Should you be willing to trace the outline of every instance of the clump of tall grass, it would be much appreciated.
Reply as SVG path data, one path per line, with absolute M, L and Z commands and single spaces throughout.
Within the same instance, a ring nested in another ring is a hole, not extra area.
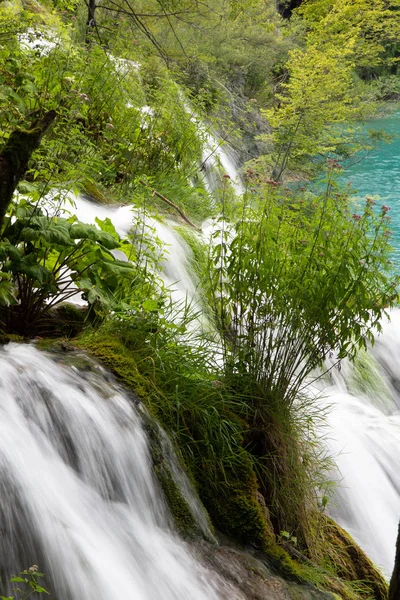
M 329 175 L 325 192 L 319 195 L 281 190 L 280 186 L 260 184 L 238 202 L 234 214 L 223 213 L 213 232 L 208 264 L 208 291 L 217 329 L 220 333 L 226 385 L 245 411 L 249 429 L 246 435 L 247 447 L 258 466 L 259 482 L 277 534 L 282 530 L 292 531 L 306 548 L 312 535 L 311 526 L 307 521 L 310 507 L 316 506 L 314 493 L 321 465 L 321 451 L 314 432 L 316 413 L 314 401 L 305 392 L 317 369 L 329 355 L 337 362 L 346 356 L 352 360 L 380 328 L 380 320 L 397 297 L 397 278 L 391 271 L 388 206 L 376 211 L 369 197 L 358 212 L 354 212 L 351 199 L 340 191 Z

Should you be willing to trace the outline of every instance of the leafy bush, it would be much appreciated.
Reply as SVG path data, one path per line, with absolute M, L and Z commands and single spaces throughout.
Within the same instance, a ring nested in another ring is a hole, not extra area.
M 282 398 L 291 405 L 307 376 L 332 352 L 339 358 L 354 357 L 359 347 L 366 347 L 367 340 L 373 341 L 373 331 L 380 331 L 380 322 L 387 309 L 397 298 L 397 278 L 392 274 L 387 210 L 385 205 L 377 214 L 373 207 L 374 201 L 368 198 L 356 214 L 357 208 L 347 196 L 334 188 L 329 181 L 327 194 L 309 199 L 269 189 L 250 203 L 248 196 L 243 201 L 240 219 L 221 226 L 212 234 L 216 243 L 212 246 L 210 259 L 212 299 L 219 328 L 223 335 L 226 364 L 232 372 L 251 372 L 268 392 L 279 390 Z
M 107 219 L 103 221 L 97 220 L 98 227 L 81 223 L 74 217 L 49 216 L 44 210 L 26 200 L 20 200 L 7 218 L 0 242 L 0 266 L 1 270 L 0 293 L 0 323 L 6 330 L 28 335 L 38 331 L 41 322 L 49 313 L 50 309 L 81 292 L 93 315 L 102 317 L 120 302 L 132 308 L 135 301 L 135 291 L 139 285 L 151 279 L 139 265 L 116 259 L 111 251 L 124 248 L 130 259 L 135 259 L 135 247 L 127 240 L 121 242 L 111 222 Z M 137 301 L 142 303 L 149 291 L 141 289 Z
M 39 572 L 37 565 L 32 565 L 29 569 L 22 571 L 19 575 L 11 577 L 10 582 L 19 585 L 12 590 L 16 592 L 21 600 L 25 600 L 33 594 L 44 594 L 48 595 L 49 593 L 39 582 L 44 576 L 44 574 Z M 14 600 L 15 596 L 7 596 L 0 595 L 0 600 Z
M 397 278 L 391 272 L 387 206 L 376 212 L 369 197 L 358 209 L 350 199 L 336 188 L 333 180 L 329 179 L 326 193 L 316 197 L 308 193 L 300 196 L 271 185 L 259 188 L 259 193 L 244 197 L 237 218 L 228 222 L 222 218 L 213 235 L 208 268 L 210 274 L 209 292 L 222 342 L 226 381 L 239 401 L 247 405 L 250 430 L 247 436 L 248 448 L 254 455 L 260 468 L 260 481 L 277 533 L 290 530 L 304 545 L 307 535 L 304 530 L 306 495 L 313 494 L 316 472 L 321 466 L 320 449 L 313 436 L 313 422 L 316 416 L 311 399 L 303 395 L 313 372 L 330 355 L 338 361 L 345 357 L 354 358 L 358 349 L 373 341 L 374 333 L 381 330 L 381 319 L 397 297 Z

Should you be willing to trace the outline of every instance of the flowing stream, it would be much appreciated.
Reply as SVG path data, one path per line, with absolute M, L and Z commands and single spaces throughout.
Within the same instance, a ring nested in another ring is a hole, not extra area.
M 126 396 L 100 373 L 82 372 L 56 362 L 30 345 L 10 344 L 0 348 L 0 483 L 1 487 L 0 546 L 5 577 L 38 562 L 48 576 L 59 600 L 78 598 L 82 600 L 212 600 L 221 597 L 210 573 L 198 565 L 185 546 L 171 531 L 171 520 L 160 489 L 152 472 L 152 463 L 140 412 Z
M 333 405 L 329 421 L 332 433 L 330 443 L 332 450 L 338 454 L 336 461 L 340 471 L 336 478 L 341 480 L 331 512 L 352 534 L 373 560 L 389 575 L 393 567 L 395 543 L 400 510 L 400 309 L 391 310 L 390 323 L 385 323 L 383 335 L 378 337 L 365 362 L 354 369 L 344 368 L 341 373 L 335 373 L 335 385 L 325 391 Z M 383 204 L 390 206 L 391 226 L 393 233 L 394 259 L 398 271 L 400 263 L 400 113 L 396 112 L 383 118 L 372 120 L 361 126 L 365 130 L 382 130 L 394 137 L 392 143 L 381 142 L 362 160 L 350 161 L 340 178 L 342 182 L 349 182 L 353 191 L 355 201 L 368 195 L 375 197 L 378 211 Z
M 374 347 L 360 357 L 353 367 L 345 363 L 340 370 L 334 370 L 320 393 L 321 405 L 329 407 L 326 427 L 323 432 L 331 455 L 335 460 L 338 470 L 332 473 L 332 480 L 338 482 L 334 494 L 328 505 L 328 512 L 348 531 L 386 575 L 390 576 L 393 566 L 398 523 L 400 514 L 400 308 L 391 311 L 391 321 L 385 325 L 383 335 L 379 336 Z

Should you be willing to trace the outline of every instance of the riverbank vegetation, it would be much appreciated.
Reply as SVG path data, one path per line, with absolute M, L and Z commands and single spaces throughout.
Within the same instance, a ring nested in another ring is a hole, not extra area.
M 0 123 L 0 327 L 5 335 L 75 338 L 73 343 L 88 350 L 136 393 L 169 434 L 217 529 L 258 549 L 289 577 L 310 581 L 345 598 L 385 598 L 385 581 L 357 549 L 355 561 L 343 549 L 353 546 L 325 515 L 328 501 L 327 459 L 315 432 L 318 410 L 307 386 L 328 357 L 334 362 L 353 357 L 372 340 L 387 309 L 396 302 L 398 281 L 390 261 L 390 220 L 387 206 L 378 207 L 370 197 L 358 209 L 336 180 L 341 160 L 382 138 L 361 136 L 356 121 L 374 113 L 378 101 L 397 98 L 398 20 L 395 1 L 307 0 L 284 21 L 272 1 L 212 2 L 144 0 L 133 5 L 123 0 L 95 2 L 26 0 L 3 3 L 0 14 L 1 105 Z M 168 250 L 154 232 L 154 219 L 173 219 L 181 226 L 200 303 L 176 305 L 160 274 Z M 104 205 L 131 204 L 132 229 L 122 237 L 108 218 L 84 225 L 73 215 L 78 194 Z M 243 194 L 237 191 L 221 163 L 219 147 L 225 140 L 235 147 L 243 165 Z M 287 179 L 310 177 L 325 171 L 325 182 L 319 191 L 285 186 Z M 208 237 L 197 232 L 203 220 L 215 217 Z M 82 292 L 84 308 L 64 304 Z

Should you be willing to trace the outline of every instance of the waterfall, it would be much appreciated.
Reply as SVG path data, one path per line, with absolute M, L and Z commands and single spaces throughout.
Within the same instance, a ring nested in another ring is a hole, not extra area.
M 212 574 L 198 565 L 186 547 L 171 531 L 169 514 L 161 492 L 152 472 L 152 463 L 139 409 L 122 392 L 99 373 L 79 372 L 54 360 L 31 345 L 11 344 L 0 348 L 0 482 L 1 486 L 0 545 L 3 569 L 8 576 L 35 563 L 49 575 L 47 582 L 55 590 L 58 600 L 68 600 L 78 597 L 83 600 L 211 600 L 220 598 Z
M 221 170 L 223 175 L 228 175 L 232 183 L 234 193 L 238 195 L 243 194 L 244 190 L 243 184 L 237 168 L 237 161 L 231 148 L 222 145 L 222 141 L 218 139 L 209 132 L 204 132 L 205 138 L 202 167 L 205 174 L 205 182 L 207 190 L 211 193 L 215 192 L 221 185 Z
M 132 232 L 134 237 L 137 229 L 141 235 L 143 229 L 145 234 L 153 241 L 155 246 L 159 243 L 158 262 L 159 274 L 170 293 L 172 302 L 177 306 L 181 306 L 187 303 L 195 307 L 199 300 L 197 291 L 198 283 L 193 274 L 189 272 L 190 248 L 174 228 L 176 222 L 166 219 L 162 222 L 157 219 L 143 213 L 131 205 L 126 205 L 117 207 L 97 204 L 82 197 L 69 193 L 61 194 L 61 199 L 69 203 L 60 206 L 60 200 L 52 209 L 47 198 L 43 200 L 49 211 L 60 213 L 71 212 L 82 222 L 89 224 L 96 224 L 96 218 L 101 220 L 110 219 L 119 235 L 123 238 L 128 236 Z M 73 301 L 79 301 L 78 295 Z
M 342 370 L 332 372 L 331 380 L 322 391 L 324 405 L 329 406 L 327 427 L 325 431 L 330 453 L 335 459 L 337 470 L 331 477 L 337 482 L 334 496 L 328 504 L 329 512 L 355 539 L 378 566 L 389 576 L 393 567 L 398 522 L 400 515 L 400 309 L 393 309 L 390 315 L 391 321 L 384 324 L 383 334 L 377 337 L 375 345 L 353 365 L 344 364 Z

